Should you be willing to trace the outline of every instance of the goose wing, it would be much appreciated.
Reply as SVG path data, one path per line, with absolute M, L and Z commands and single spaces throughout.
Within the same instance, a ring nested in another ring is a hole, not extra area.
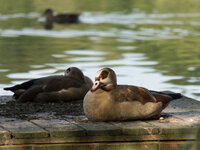
M 155 97 L 146 89 L 141 87 L 134 86 L 122 85 L 118 85 L 115 89 L 111 91 L 111 98 L 116 101 L 120 102 L 131 101 L 129 102 L 134 101 L 138 101 L 142 103 L 143 104 L 147 103 L 148 102 L 155 102 L 157 101 Z

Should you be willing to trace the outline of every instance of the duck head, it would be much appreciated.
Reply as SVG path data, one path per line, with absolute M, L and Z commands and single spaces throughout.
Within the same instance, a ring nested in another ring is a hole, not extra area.
M 53 16 L 53 10 L 49 8 L 45 10 L 43 14 L 44 16 L 48 17 L 49 16 Z
M 76 79 L 80 81 L 80 82 L 84 82 L 84 74 L 83 73 L 79 68 L 75 67 L 70 67 L 64 72 L 64 76 L 71 77 Z
M 106 91 L 109 91 L 113 89 L 117 86 L 117 81 L 115 72 L 112 69 L 108 68 L 104 68 L 98 71 L 96 76 L 95 77 L 95 81 L 93 86 L 91 90 L 91 92 L 93 92 L 100 88 Z

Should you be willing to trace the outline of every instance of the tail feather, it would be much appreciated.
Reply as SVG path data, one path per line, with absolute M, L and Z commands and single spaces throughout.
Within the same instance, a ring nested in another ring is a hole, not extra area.
M 16 86 L 8 87 L 4 88 L 4 90 L 11 91 L 15 91 L 22 88 L 18 88 L 21 86 L 19 85 L 14 85 Z
M 150 90 L 150 92 L 153 92 L 158 94 L 167 95 L 173 98 L 174 99 L 178 99 L 182 97 L 182 94 L 180 93 L 166 92 L 162 91 L 164 92 Z
M 182 97 L 183 96 L 179 93 L 174 93 L 170 94 L 166 94 L 172 97 L 174 99 L 178 99 Z
M 25 90 L 32 86 L 34 84 L 35 80 L 36 80 L 38 79 L 35 79 L 28 81 L 21 84 L 16 85 L 11 87 L 7 87 L 3 89 L 6 90 L 13 91 L 13 92 L 21 89 L 25 89 Z
M 4 88 L 4 90 L 11 91 L 15 91 L 21 89 L 25 89 L 20 85 L 14 85 L 16 86 L 8 87 Z
M 7 87 L 5 88 L 4 89 L 4 90 L 11 91 L 12 91 L 12 88 L 14 87 Z

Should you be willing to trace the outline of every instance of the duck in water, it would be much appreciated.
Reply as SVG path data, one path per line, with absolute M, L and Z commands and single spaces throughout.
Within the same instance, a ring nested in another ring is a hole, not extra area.
M 61 24 L 70 23 L 79 23 L 79 14 L 70 13 L 66 13 L 54 15 L 53 12 L 53 10 L 51 9 L 46 9 L 44 13 L 42 14 L 46 17 L 45 28 L 47 29 L 51 29 L 53 28 L 53 24 L 54 22 L 57 23 Z

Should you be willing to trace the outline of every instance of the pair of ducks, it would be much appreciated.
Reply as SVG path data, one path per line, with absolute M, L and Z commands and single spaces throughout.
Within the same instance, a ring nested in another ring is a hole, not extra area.
M 71 67 L 66 70 L 64 75 L 52 76 L 35 79 L 31 80 L 15 86 L 3 89 L 14 92 L 14 96 L 17 101 L 22 102 L 32 101 L 36 102 L 63 101 L 70 101 L 79 100 L 84 98 L 83 103 L 84 111 L 89 120 L 98 121 L 120 121 L 125 120 L 148 119 L 159 119 L 161 111 L 174 99 L 177 99 L 181 97 L 180 93 L 167 94 L 160 92 L 155 91 L 151 91 L 141 87 L 126 85 L 117 85 L 117 81 L 115 72 L 109 68 L 104 68 L 98 71 L 93 84 L 90 78 L 84 75 L 80 69 L 75 67 Z

